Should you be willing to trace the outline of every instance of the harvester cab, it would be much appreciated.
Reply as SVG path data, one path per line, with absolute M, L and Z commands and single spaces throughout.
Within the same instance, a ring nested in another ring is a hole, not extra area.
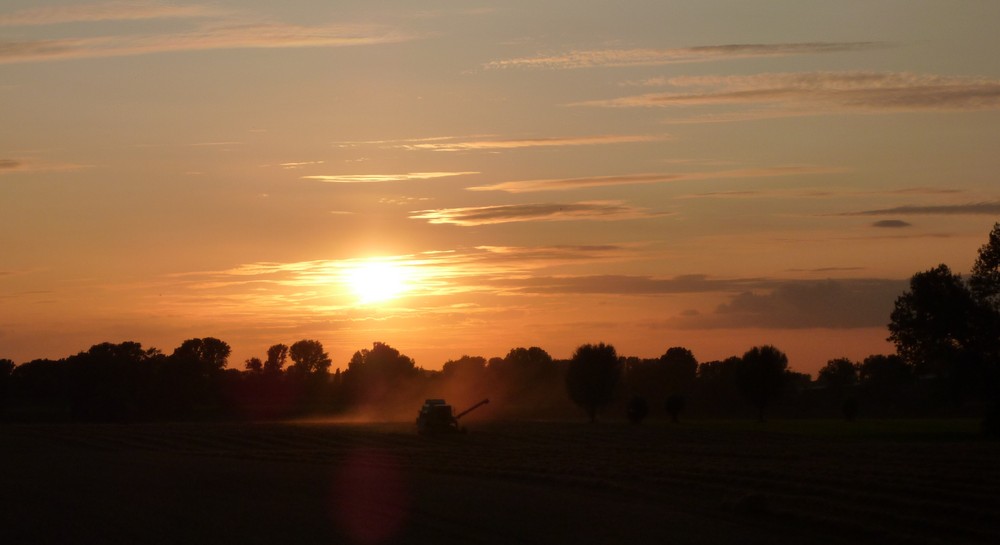
M 425 434 L 466 432 L 464 428 L 459 427 L 458 420 L 467 414 L 483 405 L 489 403 L 489 398 L 481 401 L 457 415 L 453 414 L 452 406 L 448 404 L 442 399 L 427 399 L 419 411 L 416 421 L 418 434 Z

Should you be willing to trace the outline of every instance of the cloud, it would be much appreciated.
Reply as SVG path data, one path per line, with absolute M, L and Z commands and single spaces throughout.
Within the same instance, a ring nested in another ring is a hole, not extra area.
M 530 148 L 600 145 L 612 144 L 663 141 L 669 137 L 661 135 L 597 135 L 595 136 L 567 137 L 554 137 L 519 139 L 493 139 L 461 140 L 454 138 L 440 138 L 410 141 L 392 147 L 409 150 L 422 150 L 448 152 L 485 150 L 489 151 Z
M 560 54 L 493 61 L 483 65 L 487 69 L 527 68 L 544 69 L 576 69 L 581 68 L 634 66 L 713 61 L 740 58 L 832 53 L 870 50 L 888 46 L 882 42 L 815 42 L 810 43 L 760 44 L 734 44 L 665 49 L 619 49 L 575 50 Z
M 321 160 L 319 161 L 288 162 L 277 165 L 284 169 L 298 169 L 306 166 L 323 164 L 326 162 Z
M 511 193 L 563 190 L 591 187 L 646 184 L 713 179 L 732 179 L 814 174 L 836 172 L 842 169 L 826 167 L 800 166 L 779 166 L 777 167 L 751 168 L 711 172 L 638 174 L 557 179 L 547 179 L 511 181 L 488 185 L 469 187 L 468 190 L 477 191 L 503 191 Z
M 705 275 L 684 275 L 671 278 L 660 278 L 638 275 L 588 275 L 586 276 L 533 276 L 529 278 L 513 278 L 504 282 L 505 286 L 522 293 L 545 295 L 564 294 L 649 295 L 658 295 L 690 293 L 730 292 L 769 286 L 760 279 L 713 279 Z
M 611 221 L 651 217 L 656 215 L 645 210 L 632 207 L 620 201 L 596 201 L 592 202 L 562 203 L 541 203 L 424 210 L 412 212 L 409 218 L 414 219 L 424 219 L 433 224 L 450 224 L 462 226 L 473 226 L 515 222 L 590 220 Z
M 105 36 L 82 38 L 0 42 L 0 64 L 9 63 L 126 56 L 168 52 L 225 49 L 270 48 L 333 47 L 394 43 L 410 40 L 414 38 L 390 28 L 375 25 L 353 24 L 308 26 L 280 23 L 236 24 L 208 25 L 193 30 L 173 34 Z
M 771 111 L 770 115 L 796 115 L 850 111 L 868 112 L 982 110 L 1000 108 L 1000 80 L 974 77 L 927 75 L 906 73 L 840 72 L 814 72 L 810 73 L 779 73 L 744 76 L 683 76 L 665 80 L 668 85 L 681 88 L 697 88 L 692 92 L 652 93 L 605 100 L 581 102 L 573 105 L 611 107 L 666 107 L 720 105 L 782 105 L 786 110 Z
M 907 281 L 887 279 L 857 279 L 823 280 L 749 278 L 724 279 L 701 275 L 686 275 L 669 278 L 631 275 L 533 276 L 528 277 L 512 277 L 498 281 L 512 293 L 543 295 L 599 295 L 644 296 L 708 293 L 728 294 L 728 299 L 707 314 L 689 309 L 671 320 L 671 326 L 685 328 L 860 328 L 885 326 L 896 297 L 906 289 Z M 827 268 L 809 272 L 855 270 L 851 268 Z
M 61 172 L 78 170 L 92 167 L 93 165 L 78 164 L 72 163 L 52 163 L 23 159 L 0 159 L 0 175 L 18 173 L 45 172 Z
M 470 175 L 479 174 L 479 172 L 420 172 L 416 173 L 388 174 L 333 175 L 317 175 L 303 176 L 300 178 L 315 180 L 332 183 L 364 183 L 385 182 L 415 180 L 423 180 L 447 177 Z
M 909 223 L 901 220 L 881 220 L 873 223 L 872 226 L 878 228 L 903 228 L 913 226 Z
M 29 8 L 0 16 L 0 26 L 31 26 L 78 22 L 117 21 L 174 18 L 193 18 L 217 15 L 218 11 L 206 6 L 194 5 L 173 5 L 149 1 L 114 1 L 80 5 L 69 5 Z
M 890 208 L 840 214 L 846 216 L 904 215 L 1000 215 L 1000 201 L 987 201 L 983 202 L 947 205 L 908 205 Z
M 851 280 L 788 281 L 765 293 L 750 291 L 739 293 L 707 314 L 691 313 L 677 317 L 674 321 L 676 326 L 695 329 L 714 328 L 759 328 L 782 329 L 827 328 L 841 329 L 883 327 L 887 324 L 895 300 L 906 288 L 906 282 L 902 280 L 868 279 Z

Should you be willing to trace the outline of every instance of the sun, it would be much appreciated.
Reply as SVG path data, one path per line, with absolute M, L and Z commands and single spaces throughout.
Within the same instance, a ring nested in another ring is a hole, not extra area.
M 360 262 L 347 272 L 346 279 L 348 284 L 358 297 L 361 304 L 367 304 L 383 302 L 394 299 L 402 295 L 408 288 L 408 274 L 406 268 L 396 263 L 384 261 L 373 261 Z

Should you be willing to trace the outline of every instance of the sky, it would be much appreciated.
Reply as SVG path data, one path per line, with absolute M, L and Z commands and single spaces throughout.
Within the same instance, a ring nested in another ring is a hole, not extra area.
M 187 338 L 215 336 L 232 345 L 231 368 L 274 344 L 319 339 L 338 368 L 373 341 L 387 342 L 430 370 L 462 355 L 503 356 L 513 347 L 539 346 L 561 359 L 583 343 L 611 342 L 623 356 L 657 357 L 673 346 L 687 346 L 701 362 L 741 354 L 754 345 L 773 344 L 788 354 L 791 368 L 812 374 L 829 359 L 891 352 L 886 329 L 893 302 L 913 274 L 944 263 L 965 274 L 1000 214 L 1000 62 L 1000 3 L 986 0 L 545 1 L 60 2 L 5 0 L 0 7 L 0 355 L 18 362 L 68 356 L 99 342 L 135 341 L 169 353 Z

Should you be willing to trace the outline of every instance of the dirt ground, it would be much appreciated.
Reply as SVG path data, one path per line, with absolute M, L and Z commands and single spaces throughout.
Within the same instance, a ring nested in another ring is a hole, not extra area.
M 1000 543 L 1000 443 L 981 440 L 973 433 L 817 433 L 790 431 L 775 425 L 731 426 L 700 423 L 631 425 L 622 423 L 512 422 L 475 424 L 467 435 L 422 438 L 407 424 L 342 424 L 316 422 L 251 424 L 221 423 L 102 425 L 0 425 L 0 532 L 4 543 L 280 543 L 284 544 L 337 543 L 615 543 Z M 850 424 L 827 422 L 827 428 Z

